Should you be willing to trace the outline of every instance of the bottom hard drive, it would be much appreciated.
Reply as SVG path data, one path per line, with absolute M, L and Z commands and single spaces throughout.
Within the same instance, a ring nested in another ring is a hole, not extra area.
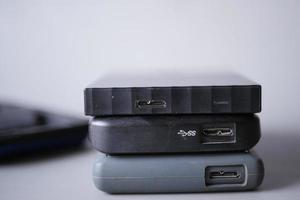
M 108 193 L 179 193 L 233 191 L 253 190 L 261 184 L 264 176 L 264 168 L 262 160 L 256 154 L 248 153 L 219 153 L 217 154 L 201 154 L 161 155 L 143 155 L 111 156 L 100 154 L 94 165 L 93 174 L 93 179 L 95 184 L 98 189 Z

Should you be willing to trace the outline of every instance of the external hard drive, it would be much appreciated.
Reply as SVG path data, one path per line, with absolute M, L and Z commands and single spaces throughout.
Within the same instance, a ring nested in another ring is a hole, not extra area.
M 194 154 L 172 155 L 157 155 L 139 156 L 135 155 L 121 156 L 110 156 L 100 155 L 97 161 L 94 163 L 93 176 L 94 183 L 98 189 L 108 193 L 181 193 L 204 192 L 239 191 L 250 190 L 254 189 L 260 185 L 264 176 L 264 168 L 262 160 L 255 155 L 250 153 L 222 153 L 218 154 Z
M 261 86 L 240 76 L 228 74 L 220 75 L 210 75 L 190 76 L 182 74 L 172 74 L 170 75 L 162 74 L 157 76 L 145 76 L 139 75 L 133 76 L 125 75 L 105 76 L 93 84 L 86 88 L 84 93 L 85 99 L 85 114 L 93 116 L 119 115 L 174 114 L 186 114 L 231 113 L 257 113 L 261 111 Z
M 234 151 L 243 151 L 251 148 L 260 140 L 260 129 L 259 118 L 253 114 L 248 115 L 186 115 L 134 116 L 112 117 L 93 118 L 90 122 L 89 138 L 95 149 L 108 154 L 131 154 L 154 153 L 173 153 L 196 152 Z
M 77 146 L 83 143 L 87 135 L 88 129 L 88 121 L 77 118 L 34 109 L 5 104 L 0 104 L 0 158 L 5 157 L 9 157 L 13 155 L 24 155 L 27 153 L 38 153 L 44 150 L 51 150 L 64 149 Z

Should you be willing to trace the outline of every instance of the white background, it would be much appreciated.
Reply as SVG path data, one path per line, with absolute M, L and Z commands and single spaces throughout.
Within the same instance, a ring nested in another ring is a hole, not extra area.
M 272 198 L 277 199 L 291 198 L 300 199 L 300 160 L 298 155 L 300 151 L 299 121 L 300 117 L 300 1 L 292 0 L 255 0 L 251 1 L 233 0 L 122 0 L 118 1 L 90 0 L 0 0 L 0 99 L 73 114 L 83 115 L 83 88 L 105 71 L 123 73 L 145 73 L 149 71 L 164 71 L 198 73 L 209 71 L 234 70 L 260 83 L 263 89 L 263 109 L 261 116 L 263 138 L 257 148 L 265 161 L 267 173 L 265 181 L 259 191 L 248 193 L 178 195 L 177 198 L 219 198 L 226 197 L 234 199 Z M 91 182 L 90 169 L 95 155 L 94 151 L 87 150 L 80 153 L 52 158 L 4 165 L 0 165 L 0 199 L 13 199 L 19 197 L 23 199 L 44 199 L 52 197 L 59 199 L 70 197 L 74 199 L 132 198 L 140 198 L 141 196 L 108 196 L 96 190 Z M 54 170 L 60 179 L 52 179 L 50 170 Z M 76 181 L 70 181 L 71 177 L 75 177 L 80 170 Z M 71 170 L 75 175 L 64 175 Z M 175 196 L 164 195 L 164 198 L 175 198 Z M 155 199 L 161 196 L 143 196 Z

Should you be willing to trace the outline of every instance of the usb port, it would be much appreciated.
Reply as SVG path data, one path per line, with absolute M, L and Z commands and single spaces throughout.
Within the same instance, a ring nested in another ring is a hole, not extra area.
M 230 143 L 235 143 L 235 128 L 234 124 L 215 124 L 214 126 L 210 126 L 208 125 L 203 127 L 202 132 L 201 130 L 201 135 L 200 139 L 202 144 L 211 144 Z
M 245 181 L 245 169 L 243 165 L 228 165 L 226 166 L 210 166 L 205 169 L 205 181 L 206 185 L 212 185 L 231 184 L 243 184 Z
M 136 105 L 139 109 L 143 109 L 158 108 L 166 108 L 166 101 L 162 100 L 138 100 L 136 101 Z
M 206 128 L 208 129 L 203 129 L 203 134 L 209 136 L 232 136 L 233 134 L 233 130 L 230 128 Z
M 240 176 L 241 175 L 234 171 L 233 172 L 231 171 L 221 171 L 223 170 L 219 171 L 211 172 L 209 176 L 210 179 L 217 179 L 226 178 L 224 179 L 229 178 L 239 178 Z

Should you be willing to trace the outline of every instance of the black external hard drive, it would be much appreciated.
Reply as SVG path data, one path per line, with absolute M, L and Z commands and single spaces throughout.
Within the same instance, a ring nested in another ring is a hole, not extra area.
M 123 75 L 105 76 L 101 78 L 93 84 L 86 88 L 84 92 L 85 102 L 85 114 L 92 116 L 123 115 L 170 114 L 203 114 L 216 113 L 221 114 L 232 113 L 257 113 L 261 111 L 261 86 L 238 75 L 229 74 L 217 75 L 207 75 L 193 76 L 181 74 L 174 74 L 170 75 L 162 74 L 158 76 L 148 76 L 136 75 L 137 76 Z
M 107 117 L 95 118 L 90 121 L 89 134 L 89 138 L 95 149 L 108 154 L 132 154 L 155 153 L 175 153 L 198 152 L 242 151 L 251 149 L 260 140 L 260 128 L 259 119 L 255 114 L 244 115 L 171 115 L 149 116 L 135 116 Z
M 75 117 L 52 113 L 47 111 L 42 111 L 34 109 L 0 103 L 0 158 L 13 156 L 14 155 L 24 155 L 27 153 L 38 153 L 44 150 L 51 150 L 64 149 L 78 146 L 83 143 L 87 135 L 88 129 L 88 121 Z

